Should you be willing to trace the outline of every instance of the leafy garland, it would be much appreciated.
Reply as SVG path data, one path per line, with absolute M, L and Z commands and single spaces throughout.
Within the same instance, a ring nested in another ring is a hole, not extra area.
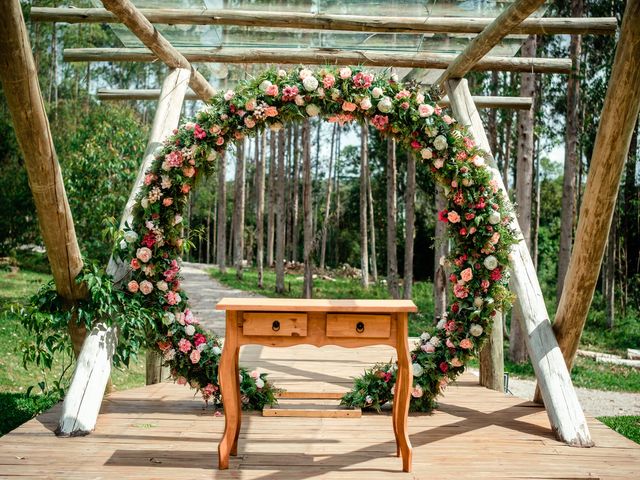
M 208 106 L 196 115 L 194 121 L 182 125 L 164 142 L 146 176 L 135 206 L 133 224 L 127 226 L 114 253 L 129 264 L 131 271 L 126 288 L 133 297 L 156 314 L 152 340 L 179 383 L 187 383 L 200 390 L 205 399 L 219 398 L 217 369 L 220 355 L 220 341 L 203 330 L 188 308 L 187 299 L 180 287 L 180 257 L 185 247 L 182 223 L 190 192 L 199 177 L 211 173 L 229 145 L 268 128 L 277 132 L 286 123 L 321 116 L 331 122 L 368 122 L 383 134 L 392 136 L 429 166 L 436 181 L 444 187 L 448 207 L 439 213 L 439 220 L 448 224 L 452 247 L 448 259 L 443 259 L 450 271 L 453 301 L 439 324 L 421 337 L 421 343 L 412 353 L 414 376 L 412 410 L 424 410 L 432 408 L 434 397 L 464 369 L 464 365 L 479 349 L 486 337 L 496 312 L 510 307 L 511 296 L 507 288 L 508 255 L 515 238 L 509 228 L 510 208 L 485 164 L 485 153 L 478 148 L 465 127 L 459 124 L 416 87 L 398 83 L 394 78 L 377 77 L 359 67 L 322 68 L 315 72 L 308 69 L 266 71 L 253 80 L 240 83 L 236 89 L 218 93 Z M 394 365 L 382 365 L 367 373 L 365 378 L 376 377 L 376 382 L 359 379 L 354 388 L 343 400 L 344 404 L 378 408 L 390 398 L 395 380 Z M 264 374 L 243 372 L 243 401 L 249 406 L 259 407 L 273 401 L 273 391 Z

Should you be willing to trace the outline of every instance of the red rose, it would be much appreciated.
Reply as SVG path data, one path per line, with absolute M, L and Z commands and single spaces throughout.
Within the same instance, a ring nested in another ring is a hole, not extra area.
M 206 343 L 206 337 L 202 334 L 198 333 L 194 335 L 194 343 L 196 347 L 200 345 L 201 344 Z
M 445 208 L 445 210 L 443 210 L 438 213 L 438 217 L 439 221 L 446 222 L 448 222 L 448 212 Z
M 439 366 L 440 370 L 444 373 L 448 373 L 447 372 L 449 368 L 448 364 L 446 361 L 442 361 Z

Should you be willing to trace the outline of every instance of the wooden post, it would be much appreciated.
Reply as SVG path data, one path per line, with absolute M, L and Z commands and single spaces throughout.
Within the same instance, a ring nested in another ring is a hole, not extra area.
M 502 392 L 504 391 L 504 360 L 503 339 L 504 329 L 503 331 L 502 312 L 499 312 L 494 318 L 492 330 L 487 342 L 480 352 L 479 357 L 480 369 L 479 383 L 487 388 Z
M 0 28 L 3 33 L 0 39 L 0 77 L 13 123 L 17 139 L 24 156 L 25 165 L 43 239 L 58 294 L 71 304 L 87 295 L 85 284 L 76 284 L 75 279 L 83 267 L 83 263 L 60 169 L 43 100 L 38 82 L 37 70 L 31 51 L 29 39 L 19 0 L 0 1 Z M 86 334 L 86 328 L 72 319 L 68 326 L 76 358 L 79 354 Z
M 531 257 L 525 243 L 516 218 L 514 216 L 510 226 L 515 231 L 520 241 L 512 247 L 512 283 L 523 311 L 523 329 L 526 333 L 527 348 L 539 383 L 552 429 L 557 438 L 572 446 L 584 447 L 593 445 L 585 418 L 551 327 L 540 287 Z M 454 115 L 459 122 L 467 126 L 481 148 L 489 153 L 489 144 L 477 110 L 473 104 L 466 79 L 446 81 L 446 85 Z M 500 174 L 493 159 L 490 155 L 487 164 L 494 179 L 505 194 L 507 194 Z
M 262 11 L 223 9 L 177 9 L 141 8 L 140 12 L 153 24 L 186 25 L 221 25 L 297 29 L 314 29 L 338 31 L 403 33 L 415 34 L 436 33 L 479 33 L 495 19 L 488 17 L 413 17 L 325 14 L 289 11 Z M 528 18 L 515 28 L 512 33 L 529 35 L 582 34 L 615 34 L 617 23 L 615 17 L 595 18 L 545 18 Z M 39 22 L 90 23 L 119 23 L 118 17 L 103 8 L 58 8 L 32 7 L 30 20 Z
M 190 84 L 195 93 L 205 102 L 209 102 L 216 92 L 204 77 L 192 67 L 188 61 L 166 40 L 129 0 L 103 0 L 104 6 L 116 16 L 135 35 L 162 61 L 171 68 L 183 68 L 191 71 Z
M 583 197 L 573 250 L 556 315 L 554 330 L 567 365 L 571 367 L 576 353 L 580 338 L 592 300 L 611 223 L 622 171 L 640 109 L 640 70 L 637 63 L 640 58 L 640 0 L 628 0 L 624 15 L 613 67 L 593 151 L 587 182 Z
M 517 26 L 543 4 L 545 0 L 517 0 L 510 4 L 510 6 L 479 34 L 475 37 L 448 67 L 442 74 L 436 82 L 436 84 L 442 84 L 447 80 L 451 78 L 462 78 L 486 55 L 505 37 Z
M 267 63 L 319 65 L 331 64 L 336 65 L 353 65 L 407 68 L 428 68 L 445 69 L 457 58 L 457 54 L 430 52 L 406 53 L 400 52 L 368 50 L 347 50 L 320 48 L 261 48 L 227 47 L 205 48 L 195 47 L 172 50 L 173 54 L 190 62 L 210 62 L 244 64 Z M 493 70 L 504 71 L 569 74 L 571 70 L 571 59 L 510 57 L 487 56 L 476 61 L 470 69 L 476 71 L 489 71 Z M 145 48 L 72 48 L 63 50 L 63 60 L 69 62 L 103 62 L 107 61 L 118 62 L 154 62 L 159 59 L 165 62 L 165 55 Z M 166 63 L 171 66 L 183 66 L 182 63 Z

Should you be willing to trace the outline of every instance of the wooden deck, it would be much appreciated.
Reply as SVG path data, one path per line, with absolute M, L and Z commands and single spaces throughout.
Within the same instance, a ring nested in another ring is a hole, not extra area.
M 52 433 L 57 421 L 59 406 L 31 421 L 0 439 L 0 477 L 137 479 L 142 478 L 183 479 L 207 478 L 266 479 L 350 478 L 383 479 L 546 478 L 579 479 L 609 478 L 640 479 L 640 446 L 624 438 L 592 418 L 589 423 L 596 447 L 588 449 L 572 448 L 554 440 L 544 411 L 529 402 L 478 387 L 475 376 L 467 374 L 455 385 L 450 386 L 434 414 L 410 414 L 409 427 L 413 448 L 413 474 L 401 473 L 401 460 L 396 457 L 390 414 L 366 414 L 359 418 L 272 418 L 255 413 L 244 415 L 238 457 L 233 457 L 228 471 L 217 471 L 217 444 L 223 431 L 224 417 L 203 410 L 203 404 L 188 388 L 166 383 L 113 394 L 105 401 L 96 431 L 86 438 L 56 438 Z M 270 371 L 278 385 L 297 391 L 342 391 L 350 384 L 349 378 L 374 362 L 389 360 L 393 350 L 387 347 L 370 347 L 354 350 L 331 347 L 316 348 L 303 346 L 280 349 L 244 347 L 240 364 Z

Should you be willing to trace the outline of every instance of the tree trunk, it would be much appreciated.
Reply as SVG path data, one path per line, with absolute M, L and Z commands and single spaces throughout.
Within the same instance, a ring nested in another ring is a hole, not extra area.
M 226 224 L 227 226 L 226 212 L 226 155 L 222 154 L 218 161 L 217 211 L 217 257 L 216 262 L 221 273 L 226 273 Z
M 293 262 L 297 261 L 299 238 L 299 179 L 300 175 L 299 148 L 299 129 L 296 125 L 294 140 L 293 153 L 293 190 L 292 207 L 291 258 Z
M 567 101 L 564 172 L 561 214 L 560 247 L 558 261 L 558 272 L 556 290 L 556 303 L 560 299 L 570 258 L 576 217 L 576 176 L 578 157 L 579 114 L 581 51 L 582 37 L 578 35 L 572 35 L 570 45 L 570 54 L 572 61 L 572 72 L 568 78 L 567 93 Z M 571 0 L 572 17 L 583 17 L 583 0 Z
M 360 221 L 360 245 L 361 267 L 361 282 L 363 287 L 367 289 L 369 284 L 368 265 L 368 239 L 367 216 L 367 197 L 366 180 L 368 156 L 366 135 L 365 130 L 366 127 L 361 127 L 361 155 L 359 195 Z
M 303 202 L 304 248 L 303 253 L 304 269 L 303 298 L 312 298 L 313 292 L 313 268 L 312 255 L 314 242 L 313 225 L 311 163 L 311 156 L 310 127 L 308 119 L 303 122 L 302 134 L 303 152 Z
M 246 172 L 245 167 L 244 142 L 245 141 L 241 140 L 237 142 L 236 169 L 234 183 L 234 219 L 233 226 L 234 230 L 233 237 L 233 245 L 234 265 L 236 269 L 236 276 L 240 281 L 243 276 L 244 242 L 245 194 L 245 176 Z
M 414 253 L 415 219 L 416 176 L 416 156 L 408 151 L 407 156 L 407 176 L 405 196 L 405 233 L 404 285 L 403 298 L 408 299 L 412 298 L 413 269 Z
M 398 272 L 397 261 L 397 227 L 396 223 L 397 219 L 397 173 L 396 162 L 395 141 L 392 137 L 387 139 L 387 156 L 386 171 L 387 193 L 386 205 L 387 209 L 387 282 L 390 295 L 394 298 L 399 298 Z
M 328 225 L 330 217 L 330 210 L 332 189 L 333 183 L 332 174 L 334 151 L 336 132 L 338 125 L 334 124 L 332 131 L 331 144 L 329 155 L 329 161 L 327 182 L 325 204 L 324 218 L 322 227 L 321 250 L 320 261 L 319 265 L 321 271 L 325 269 L 326 250 L 328 230 Z
M 518 112 L 518 138 L 516 188 L 517 218 L 529 251 L 531 244 L 531 210 L 532 204 L 531 200 L 533 167 L 533 124 L 534 120 L 533 107 L 529 110 Z M 509 356 L 514 363 L 522 363 L 528 361 L 525 338 L 525 333 L 522 328 L 522 313 L 520 308 L 514 308 L 512 316 L 510 333 Z M 521 75 L 520 95 L 533 97 L 535 93 L 535 75 L 527 73 Z M 536 49 L 536 36 L 529 36 L 521 51 L 521 56 L 534 56 Z
M 277 155 L 278 161 L 277 188 L 276 186 L 277 207 L 275 241 L 275 261 L 276 283 L 275 289 L 277 293 L 284 293 L 284 288 L 285 267 L 284 263 L 285 251 L 285 230 L 286 226 L 285 207 L 285 183 L 284 179 L 285 169 L 285 134 L 283 128 L 278 133 L 278 151 Z
M 377 254 L 376 245 L 374 205 L 373 200 L 371 180 L 371 173 L 370 164 L 367 160 L 366 169 L 366 176 L 365 176 L 367 191 L 367 198 L 369 218 L 368 224 L 370 232 L 370 250 L 371 276 L 374 283 L 377 283 L 378 279 L 377 264 Z M 368 124 L 365 123 L 363 130 L 365 137 L 365 141 L 368 149 L 368 139 L 369 135 L 368 128 Z
M 264 210 L 265 188 L 265 173 L 266 151 L 266 131 L 260 135 L 260 144 L 261 142 L 260 154 L 256 156 L 256 235 L 257 251 L 256 255 L 257 281 L 259 288 L 264 288 L 263 280 L 264 258 Z
M 496 155 L 498 142 L 497 121 L 497 109 L 492 108 L 488 110 L 487 119 L 487 125 L 489 144 L 493 155 Z M 493 71 L 491 75 L 491 93 L 494 97 L 498 95 L 499 76 L 499 72 Z
M 436 319 L 440 319 L 446 311 L 447 301 L 447 276 L 444 261 L 449 253 L 448 236 L 447 238 L 446 224 L 436 219 L 435 230 L 435 238 L 434 281 L 434 314 Z M 436 212 L 440 212 L 446 208 L 446 199 L 441 186 L 436 186 L 435 201 Z
M 505 113 L 507 114 L 506 127 L 503 164 L 502 176 L 507 192 L 509 192 L 509 180 L 510 160 L 512 141 L 513 113 L 510 109 Z M 512 71 L 509 76 L 509 85 L 513 87 L 515 80 L 515 76 Z
M 340 163 L 341 141 L 341 131 L 339 127 L 337 129 L 337 135 L 335 147 L 335 175 L 334 173 L 335 181 L 335 210 L 334 231 L 340 231 L 340 222 L 342 211 L 340 188 Z M 334 248 L 334 263 L 337 267 L 338 265 L 340 257 L 339 240 L 339 235 L 334 235 L 335 239 Z
M 274 251 L 275 225 L 275 211 L 277 195 L 276 196 L 275 181 L 277 176 L 276 169 L 276 132 L 270 132 L 269 165 L 268 190 L 268 195 L 267 236 L 266 262 L 268 267 L 273 267 Z
M 615 212 L 610 229 L 607 243 L 604 266 L 603 270 L 604 274 L 604 283 L 605 289 L 604 293 L 606 309 L 606 320 L 608 329 L 613 329 L 615 322 L 615 292 L 616 264 L 617 224 L 617 216 Z
M 636 184 L 636 170 L 638 162 L 638 130 L 640 125 L 640 121 L 637 121 L 631 140 L 626 167 L 624 186 L 624 197 L 623 201 L 625 216 L 625 221 L 620 223 L 623 230 L 625 257 L 622 267 L 622 278 L 629 278 L 640 273 L 640 206 L 637 199 L 640 198 L 640 191 Z M 625 283 L 625 301 L 626 299 L 626 289 L 627 285 Z

